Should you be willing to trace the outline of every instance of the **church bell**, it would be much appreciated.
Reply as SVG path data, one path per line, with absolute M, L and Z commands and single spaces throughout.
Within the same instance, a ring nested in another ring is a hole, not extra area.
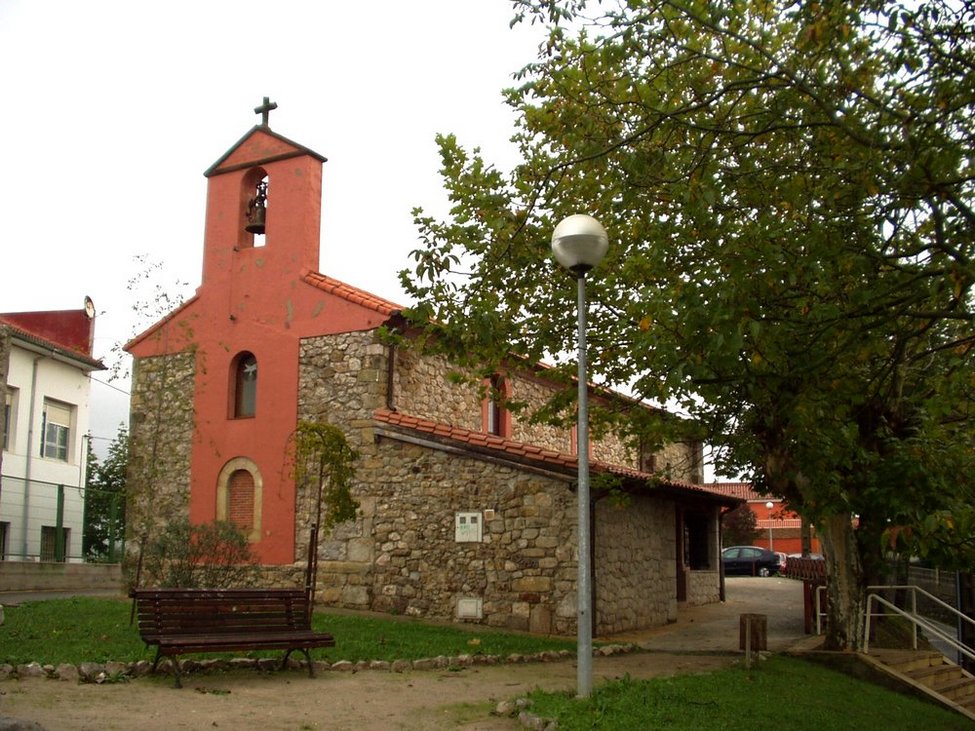
M 257 184 L 255 197 L 248 202 L 246 217 L 248 222 L 244 229 L 251 234 L 264 234 L 266 221 L 267 184 L 264 180 Z

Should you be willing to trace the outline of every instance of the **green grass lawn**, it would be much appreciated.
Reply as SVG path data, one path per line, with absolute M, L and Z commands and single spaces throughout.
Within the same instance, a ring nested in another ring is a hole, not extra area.
M 962 716 L 921 699 L 901 694 L 857 679 L 815 663 L 784 656 L 775 656 L 748 669 L 741 666 L 702 675 L 688 675 L 648 680 L 625 679 L 596 687 L 590 700 L 577 700 L 572 693 L 533 692 L 531 713 L 557 721 L 560 731 L 603 729 L 615 731 L 644 731 L 648 729 L 666 729 L 670 731 L 753 731 L 771 729 L 798 731 L 878 730 L 889 731 L 935 729 L 941 731 L 972 730 L 975 725 Z
M 0 663 L 19 664 L 36 661 L 42 664 L 151 660 L 156 652 L 145 648 L 140 640 L 137 628 L 130 624 L 131 603 L 126 600 L 84 597 L 31 602 L 5 608 L 5 624 L 0 627 Z M 402 618 L 377 618 L 317 611 L 313 621 L 314 629 L 329 632 L 336 637 L 336 647 L 311 651 L 313 658 L 332 662 L 339 661 L 416 659 L 440 656 L 529 654 L 551 650 L 576 650 L 572 640 L 505 633 L 479 627 L 431 624 Z M 280 656 L 279 652 L 248 653 L 247 656 Z M 214 652 L 206 657 L 221 657 Z
M 604 729 L 615 731 L 654 729 L 699 731 L 785 729 L 792 731 L 854 729 L 893 731 L 907 729 L 972 730 L 975 725 L 961 716 L 921 700 L 875 686 L 814 663 L 787 657 L 775 656 L 748 669 L 738 667 L 703 675 L 687 675 L 646 681 L 627 679 L 597 686 L 590 700 L 580 701 L 571 693 L 533 693 L 533 713 L 558 720 L 559 730 Z M 41 601 L 5 608 L 5 623 L 0 628 L 0 663 L 18 664 L 36 661 L 42 664 L 151 660 L 155 651 L 146 649 L 129 620 L 131 603 L 123 599 L 83 598 Z M 337 647 L 312 652 L 315 658 L 331 661 L 418 659 L 438 656 L 531 654 L 548 650 L 576 650 L 574 641 L 499 632 L 481 627 L 432 624 L 403 618 L 370 617 L 321 611 L 315 614 L 315 628 L 335 634 Z

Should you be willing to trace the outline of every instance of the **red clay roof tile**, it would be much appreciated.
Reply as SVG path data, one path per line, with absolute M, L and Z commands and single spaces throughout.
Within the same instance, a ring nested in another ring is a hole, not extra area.
M 537 463 L 541 466 L 548 466 L 570 471 L 577 468 L 577 460 L 575 455 L 520 442 L 493 435 L 457 427 L 386 409 L 378 409 L 372 415 L 379 422 L 432 434 L 481 448 L 488 448 L 502 454 Z M 654 481 L 669 488 L 715 496 L 728 497 L 707 487 L 673 480 L 661 481 L 660 476 L 644 472 L 621 465 L 592 460 L 590 464 L 594 471 L 605 472 L 637 480 Z
M 321 290 L 386 315 L 390 316 L 401 311 L 403 307 L 385 299 L 323 274 L 309 270 L 303 273 L 303 278 L 305 282 Z

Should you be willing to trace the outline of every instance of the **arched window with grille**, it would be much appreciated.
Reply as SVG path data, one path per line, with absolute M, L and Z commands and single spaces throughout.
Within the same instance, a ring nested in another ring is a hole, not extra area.
M 227 519 L 236 525 L 247 534 L 253 529 L 254 515 L 254 477 L 249 471 L 242 469 L 237 469 L 230 474 L 227 486 Z
M 217 479 L 216 514 L 217 520 L 232 522 L 241 529 L 252 543 L 261 539 L 263 481 L 261 473 L 257 466 L 252 460 L 245 457 L 237 457 L 228 461 L 221 470 Z

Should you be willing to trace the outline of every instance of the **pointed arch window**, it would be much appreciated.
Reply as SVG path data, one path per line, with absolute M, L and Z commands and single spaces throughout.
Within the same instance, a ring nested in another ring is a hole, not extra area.
M 232 418 L 247 418 L 254 417 L 256 413 L 257 381 L 258 375 L 258 365 L 256 357 L 252 353 L 244 351 L 235 358 L 232 373 L 233 382 L 232 387 L 233 397 Z

